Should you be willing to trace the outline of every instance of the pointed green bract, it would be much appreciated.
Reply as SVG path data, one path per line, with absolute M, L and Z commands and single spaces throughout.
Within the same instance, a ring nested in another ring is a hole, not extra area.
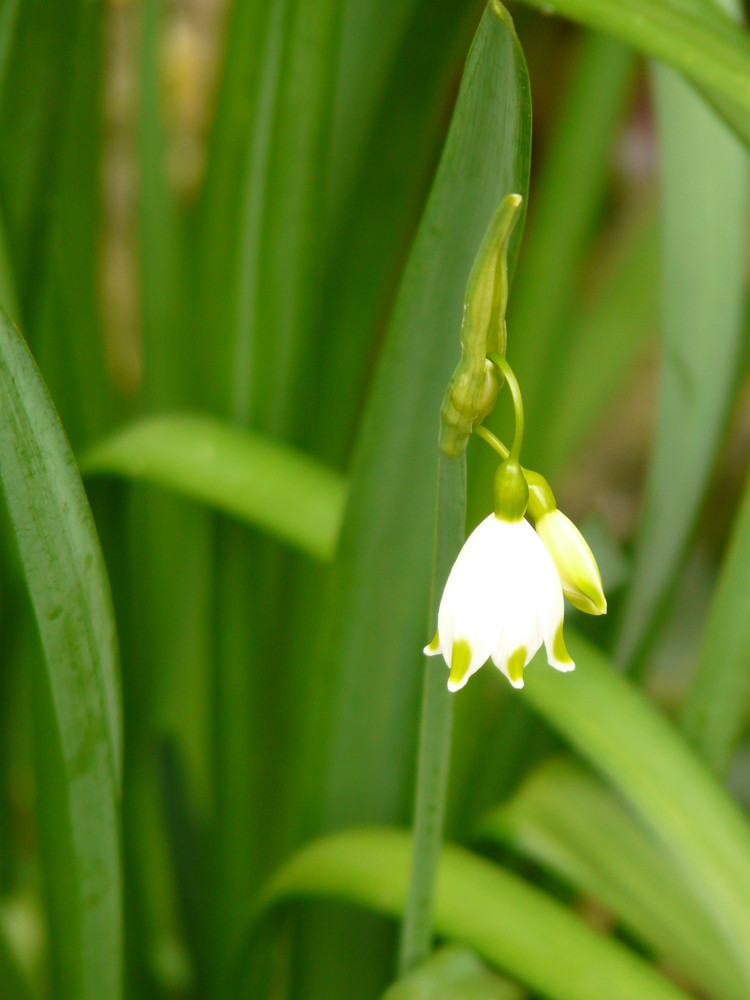
M 521 217 L 523 202 L 521 195 L 513 193 L 506 196 L 495 211 L 474 262 L 466 289 L 461 334 L 461 358 L 447 388 L 441 411 L 440 448 L 447 456 L 455 456 L 465 450 L 473 426 L 491 411 L 497 389 L 492 371 L 487 367 L 487 355 L 491 353 L 505 354 L 507 339 L 505 322 L 508 294 L 508 257 L 511 238 Z

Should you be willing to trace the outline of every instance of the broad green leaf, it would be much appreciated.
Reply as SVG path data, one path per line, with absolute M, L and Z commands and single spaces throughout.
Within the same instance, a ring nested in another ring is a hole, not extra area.
M 750 934 L 750 826 L 733 801 L 686 745 L 679 734 L 634 686 L 622 677 L 595 647 L 572 635 L 569 646 L 577 671 L 565 676 L 547 668 L 538 659 L 534 669 L 529 669 L 523 697 L 556 729 L 615 785 L 669 852 L 734 955 L 750 996 L 750 956 L 745 946 Z
M 662 155 L 662 318 L 664 344 L 660 406 L 645 494 L 643 515 L 636 546 L 632 587 L 620 625 L 617 659 L 628 665 L 643 649 L 683 558 L 712 471 L 733 392 L 743 326 L 746 277 L 744 257 L 747 242 L 750 166 L 746 151 L 724 125 L 673 71 L 659 66 L 655 77 Z
M 45 666 L 34 664 L 38 760 L 45 765 L 39 781 L 42 847 L 48 884 L 53 971 L 60 996 L 83 998 L 121 997 L 123 958 L 119 824 L 121 733 L 117 643 L 108 580 L 94 525 L 73 457 L 44 384 L 21 337 L 3 317 L 0 322 L 0 474 L 44 650 Z
M 484 839 L 498 839 L 552 871 L 577 890 L 602 902 L 647 948 L 713 996 L 738 997 L 746 993 L 746 985 L 723 941 L 717 934 L 672 857 L 610 790 L 572 761 L 553 759 L 535 770 L 511 799 L 482 819 L 478 834 Z
M 381 1000 L 521 1000 L 525 993 L 520 987 L 501 978 L 486 968 L 473 952 L 452 946 L 445 946 L 435 953 L 423 964 L 389 988 Z
M 440 936 L 472 949 L 491 964 L 551 1000 L 627 1000 L 686 1000 L 683 993 L 640 957 L 621 944 L 594 931 L 570 911 L 518 877 L 461 848 L 446 845 L 442 854 L 437 892 L 435 923 Z M 270 908 L 290 899 L 309 897 L 328 898 L 357 904 L 389 916 L 398 916 L 403 910 L 411 848 L 410 836 L 400 831 L 378 827 L 336 834 L 314 842 L 292 857 L 265 886 L 255 918 Z
M 421 683 L 433 538 L 438 419 L 442 397 L 458 358 L 463 296 L 471 265 L 493 213 L 506 193 L 525 194 L 528 186 L 530 103 L 525 63 L 507 12 L 495 1 L 487 7 L 471 49 L 442 158 L 393 310 L 389 329 L 364 410 L 353 462 L 352 486 L 329 598 L 312 666 L 299 681 L 302 699 L 308 706 L 303 748 L 296 761 L 298 797 L 303 809 L 302 825 L 309 830 L 363 820 L 407 820 L 411 812 L 419 691 Z
M 326 824 L 408 817 L 415 746 L 403 737 L 414 725 L 430 578 L 435 480 L 437 422 L 442 396 L 459 356 L 459 336 L 464 289 L 473 260 L 495 207 L 508 192 L 526 193 L 529 161 L 529 93 L 525 65 L 508 13 L 497 2 L 489 4 L 474 40 L 441 163 L 400 290 L 360 432 L 349 500 L 335 572 L 334 590 L 316 668 L 310 675 L 312 690 L 326 696 L 324 731 L 331 734 L 323 760 L 322 787 L 308 784 Z
M 552 6 L 544 0 L 522 0 L 522 2 L 547 12 L 554 12 L 611 35 L 646 55 L 667 63 L 686 77 L 715 107 L 746 144 L 750 144 L 750 39 L 740 26 L 736 25 L 713 4 L 704 0 L 556 0 Z
M 144 418 L 91 447 L 80 461 L 85 475 L 112 475 L 153 484 L 205 504 L 249 522 L 318 559 L 330 560 L 335 553 L 346 495 L 344 478 L 297 451 L 213 418 L 194 414 L 177 414 Z
M 750 614 L 747 607 L 750 596 L 750 489 L 746 486 L 743 500 L 735 521 L 729 546 L 714 594 L 702 639 L 694 676 L 684 708 L 683 725 L 689 737 L 713 771 L 720 775 L 725 774 L 747 719 L 747 696 L 750 689 Z

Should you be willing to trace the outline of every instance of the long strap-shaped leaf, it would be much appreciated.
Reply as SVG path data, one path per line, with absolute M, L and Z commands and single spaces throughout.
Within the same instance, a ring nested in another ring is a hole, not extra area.
M 86 475 L 112 475 L 152 483 L 245 520 L 319 559 L 331 559 L 336 549 L 346 494 L 345 480 L 340 475 L 293 449 L 207 416 L 185 413 L 146 418 L 127 426 L 89 450 L 81 461 Z
M 677 1000 L 685 995 L 643 960 L 623 946 L 595 932 L 563 906 L 517 877 L 463 849 L 451 846 L 443 849 L 436 900 L 435 923 L 438 934 L 473 949 L 482 957 L 546 997 L 563 1000 Z M 331 898 L 355 903 L 394 917 L 403 911 L 412 844 L 408 834 L 387 827 L 345 832 L 314 842 L 294 856 L 272 879 L 262 895 L 259 913 L 288 899 L 302 897 Z
M 746 149 L 678 75 L 666 67 L 656 67 L 655 82 L 662 154 L 662 320 L 664 343 L 660 407 L 646 491 L 644 515 L 637 544 L 632 588 L 621 624 L 618 658 L 627 665 L 642 648 L 681 562 L 713 466 L 733 390 L 743 322 L 746 277 L 744 260 L 747 237 L 749 164 Z
M 44 859 L 53 910 L 50 916 L 55 979 L 62 995 L 89 1000 L 121 997 L 122 981 L 121 881 L 118 819 L 121 764 L 121 730 L 117 643 L 107 575 L 94 524 L 70 449 L 45 386 L 22 338 L 6 319 L 0 315 L 0 474 L 40 633 L 45 660 L 36 679 L 39 759 L 46 765 L 39 787 Z
M 750 144 L 750 39 L 743 30 L 705 0 L 596 0 L 555 0 L 554 11 L 581 23 L 615 36 L 645 54 L 670 64 L 695 85 L 720 113 L 746 144 Z M 521 0 L 531 6 L 548 9 L 547 0 Z
M 690 981 L 714 997 L 740 997 L 746 994 L 746 986 L 735 962 L 669 852 L 602 781 L 571 760 L 553 759 L 536 769 L 511 799 L 490 813 L 481 823 L 480 834 L 490 840 L 500 840 L 548 868 L 577 890 L 598 899 L 649 949 L 686 975 Z
M 399 293 L 360 431 L 334 583 L 335 591 L 317 664 L 318 690 L 332 698 L 327 728 L 331 736 L 324 762 L 323 792 L 313 790 L 306 761 L 305 787 L 325 809 L 329 823 L 338 825 L 352 821 L 407 819 L 414 749 L 403 733 L 413 729 L 429 590 L 433 528 L 436 429 L 434 419 L 458 355 L 463 296 L 472 262 L 493 212 L 506 194 L 527 192 L 530 131 L 530 101 L 525 63 L 508 12 L 493 0 L 487 7 L 470 52 L 446 146 Z
M 734 954 L 750 995 L 750 954 L 746 945 L 750 938 L 750 827 L 738 808 L 671 726 L 635 687 L 621 676 L 597 649 L 574 635 L 569 645 L 578 669 L 567 677 L 538 665 L 530 670 L 523 695 L 559 732 L 615 784 L 675 858 Z
M 685 730 L 711 768 L 718 774 L 723 774 L 728 766 L 748 713 L 748 693 L 750 689 L 750 671 L 748 667 L 748 651 L 750 647 L 750 486 L 746 486 L 743 500 L 735 521 L 731 541 L 713 598 L 703 635 L 693 682 L 684 706 L 683 722 Z

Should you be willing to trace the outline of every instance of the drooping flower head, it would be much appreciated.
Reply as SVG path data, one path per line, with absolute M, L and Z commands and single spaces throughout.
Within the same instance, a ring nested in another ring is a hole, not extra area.
M 474 427 L 504 458 L 495 477 L 494 510 L 470 535 L 453 565 L 440 600 L 436 635 L 424 651 L 428 655 L 442 655 L 450 669 L 448 688 L 453 691 L 460 689 L 490 657 L 515 688 L 522 688 L 524 669 L 544 642 L 549 664 L 563 673 L 575 669 L 563 639 L 564 593 L 578 609 L 598 615 L 607 611 L 599 573 L 593 554 L 575 525 L 557 509 L 553 493 L 542 476 L 521 468 L 519 461 L 524 419 L 520 388 L 505 358 L 492 354 L 488 357 L 500 371 L 513 394 L 516 422 L 514 441 L 510 453 L 486 428 Z M 524 517 L 528 506 L 536 524 L 536 532 Z
M 449 575 L 439 608 L 437 634 L 425 651 L 427 655 L 442 654 L 450 669 L 448 688 L 454 692 L 464 686 L 470 677 L 490 658 L 516 688 L 523 687 L 523 670 L 544 642 L 550 665 L 564 672 L 575 668 L 563 640 L 564 601 L 560 579 L 551 557 L 540 538 L 524 517 L 529 491 L 519 466 L 508 460 L 501 465 L 496 478 L 495 509 L 472 533 L 464 545 Z

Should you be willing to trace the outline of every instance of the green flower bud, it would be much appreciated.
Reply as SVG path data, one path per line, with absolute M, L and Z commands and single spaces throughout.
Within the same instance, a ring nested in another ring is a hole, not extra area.
M 514 522 L 522 519 L 526 511 L 529 499 L 529 490 L 520 464 L 512 459 L 508 459 L 501 463 L 496 473 L 494 483 L 494 509 L 496 518 L 503 521 Z
M 557 508 L 543 514 L 536 522 L 536 530 L 552 558 L 560 576 L 564 594 L 574 607 L 589 614 L 598 615 L 606 613 L 607 604 L 598 567 L 594 555 L 580 532 L 570 519 Z

